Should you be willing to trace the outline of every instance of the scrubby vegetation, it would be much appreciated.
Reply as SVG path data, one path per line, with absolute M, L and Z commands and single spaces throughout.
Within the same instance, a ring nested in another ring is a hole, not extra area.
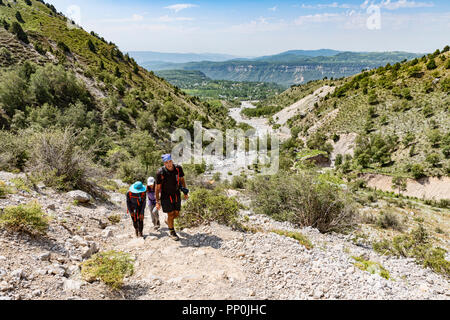
M 17 232 L 22 232 L 27 233 L 31 235 L 45 235 L 48 228 L 49 222 L 49 218 L 42 210 L 41 206 L 35 202 L 31 202 L 31 203 L 24 205 L 6 207 L 0 215 L 0 225 L 10 230 Z
M 395 237 L 392 241 L 386 240 L 373 243 L 373 249 L 381 254 L 386 254 L 407 257 L 415 258 L 417 262 L 432 269 L 436 272 L 450 276 L 450 261 L 445 259 L 446 250 L 433 247 L 427 230 L 420 224 L 416 229 L 407 234 Z
M 281 172 L 277 175 L 269 177 L 257 177 L 249 183 L 251 192 L 253 193 L 253 205 L 257 213 L 265 214 L 281 221 L 288 221 L 300 226 L 310 226 L 318 229 L 324 233 L 335 231 L 342 231 L 354 225 L 355 221 L 355 213 L 351 202 L 343 191 L 336 186 L 318 179 L 317 174 L 310 172 L 295 174 L 285 172 Z
M 61 189 L 82 188 L 87 191 L 92 191 L 92 187 L 85 178 L 93 172 L 96 166 L 130 183 L 155 174 L 156 169 L 160 165 L 160 154 L 171 150 L 170 133 L 176 128 L 184 128 L 193 132 L 193 121 L 201 121 L 204 127 L 222 129 L 235 125 L 222 104 L 209 103 L 188 95 L 142 68 L 128 55 L 121 52 L 116 45 L 93 33 L 88 33 L 76 26 L 68 27 L 67 18 L 55 10 L 53 6 L 32 0 L 30 6 L 22 1 L 8 3 L 8 6 L 0 6 L 1 27 L 0 32 L 0 132 L 0 170 L 37 170 L 43 174 L 45 180 Z M 73 161 L 78 163 L 73 170 L 63 167 Z M 21 30 L 33 46 L 25 46 Z M 59 131 L 71 131 L 71 139 Z M 16 20 L 17 11 L 23 20 L 20 24 Z M 51 53 L 54 58 L 50 59 L 44 52 Z M 49 147 L 53 148 L 49 154 L 45 154 Z
M 122 287 L 124 278 L 133 274 L 134 270 L 133 261 L 129 255 L 121 252 L 111 251 L 97 253 L 92 257 L 81 264 L 81 272 L 83 279 L 89 282 L 100 280 L 113 289 L 118 290 Z
M 220 189 L 211 190 L 200 188 L 190 194 L 190 200 L 183 206 L 183 215 L 177 220 L 177 224 L 182 228 L 189 228 L 201 225 L 206 223 L 215 222 L 236 228 L 241 228 L 238 214 L 240 206 L 236 199 L 228 197 L 219 190 Z

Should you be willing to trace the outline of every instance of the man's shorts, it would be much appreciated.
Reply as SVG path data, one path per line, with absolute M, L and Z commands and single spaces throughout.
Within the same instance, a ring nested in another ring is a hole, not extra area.
M 181 199 L 182 198 L 178 197 L 178 201 L 176 201 L 173 199 L 174 200 L 172 203 L 170 199 L 161 199 L 161 203 L 162 207 L 164 213 L 169 213 L 175 211 L 180 211 L 181 209 Z

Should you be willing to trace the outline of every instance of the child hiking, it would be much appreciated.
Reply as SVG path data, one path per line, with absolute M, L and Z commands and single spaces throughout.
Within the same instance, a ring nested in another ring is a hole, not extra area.
M 135 182 L 129 189 L 126 195 L 127 203 L 127 211 L 130 215 L 134 226 L 137 237 L 143 237 L 144 220 L 144 216 L 146 204 L 146 188 L 142 182 Z
M 159 211 L 156 207 L 156 198 L 155 194 L 156 182 L 154 178 L 150 177 L 147 182 L 147 191 L 148 205 L 151 215 L 152 221 L 154 228 L 156 231 L 160 229 Z

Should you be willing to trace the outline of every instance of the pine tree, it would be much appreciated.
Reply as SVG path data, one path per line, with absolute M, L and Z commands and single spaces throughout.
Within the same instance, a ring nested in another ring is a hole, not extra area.
M 11 32 L 16 35 L 19 40 L 27 44 L 29 43 L 29 41 L 27 35 L 24 31 L 19 23 L 15 22 L 13 22 L 11 28 Z
M 87 45 L 90 51 L 93 51 L 91 52 L 96 53 L 96 48 L 93 42 L 89 39 L 87 42 Z
M 114 75 L 118 78 L 120 78 L 122 74 L 121 73 L 118 66 L 116 66 L 115 69 Z
M 432 70 L 437 68 L 437 66 L 433 57 L 426 65 L 428 70 Z
M 17 11 L 15 15 L 16 18 L 18 22 L 22 23 L 26 23 L 25 22 L 22 17 L 19 11 Z

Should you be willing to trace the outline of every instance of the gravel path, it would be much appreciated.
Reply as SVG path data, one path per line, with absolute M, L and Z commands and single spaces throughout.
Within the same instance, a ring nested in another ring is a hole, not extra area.
M 63 299 L 132 299 L 143 300 L 164 299 L 199 300 L 218 299 L 428 299 L 450 299 L 450 284 L 448 279 L 418 265 L 411 259 L 384 257 L 377 254 L 364 242 L 354 243 L 351 235 L 330 234 L 324 235 L 311 228 L 299 229 L 288 223 L 277 222 L 267 217 L 242 210 L 241 215 L 248 217 L 249 224 L 262 232 L 253 233 L 243 233 L 215 224 L 180 231 L 181 241 L 176 243 L 168 237 L 168 231 L 164 223 L 161 231 L 156 232 L 151 229 L 150 219 L 146 218 L 144 233 L 145 239 L 135 238 L 130 218 L 125 215 L 123 194 L 111 193 L 111 203 L 75 207 L 67 196 L 45 188 L 37 192 L 19 192 L 0 200 L 0 207 L 25 203 L 35 200 L 42 204 L 45 211 L 53 216 L 47 239 L 39 239 L 0 230 L 0 300 Z M 113 293 L 100 282 L 88 283 L 81 279 L 79 264 L 97 252 L 111 249 L 125 251 L 135 258 L 135 274 L 125 280 L 125 285 L 121 293 Z M 381 263 L 391 276 L 390 281 L 356 268 L 352 256 L 363 256 L 367 259 Z M 272 233 L 274 229 L 300 232 L 310 240 L 314 246 L 310 251 L 294 239 Z M 120 214 L 123 219 L 116 225 L 111 225 L 106 218 L 113 214 Z M 0 173 L 0 179 L 7 180 L 15 176 Z M 230 195 L 242 196 L 236 191 L 229 191 Z M 166 219 L 162 214 L 161 221 Z

